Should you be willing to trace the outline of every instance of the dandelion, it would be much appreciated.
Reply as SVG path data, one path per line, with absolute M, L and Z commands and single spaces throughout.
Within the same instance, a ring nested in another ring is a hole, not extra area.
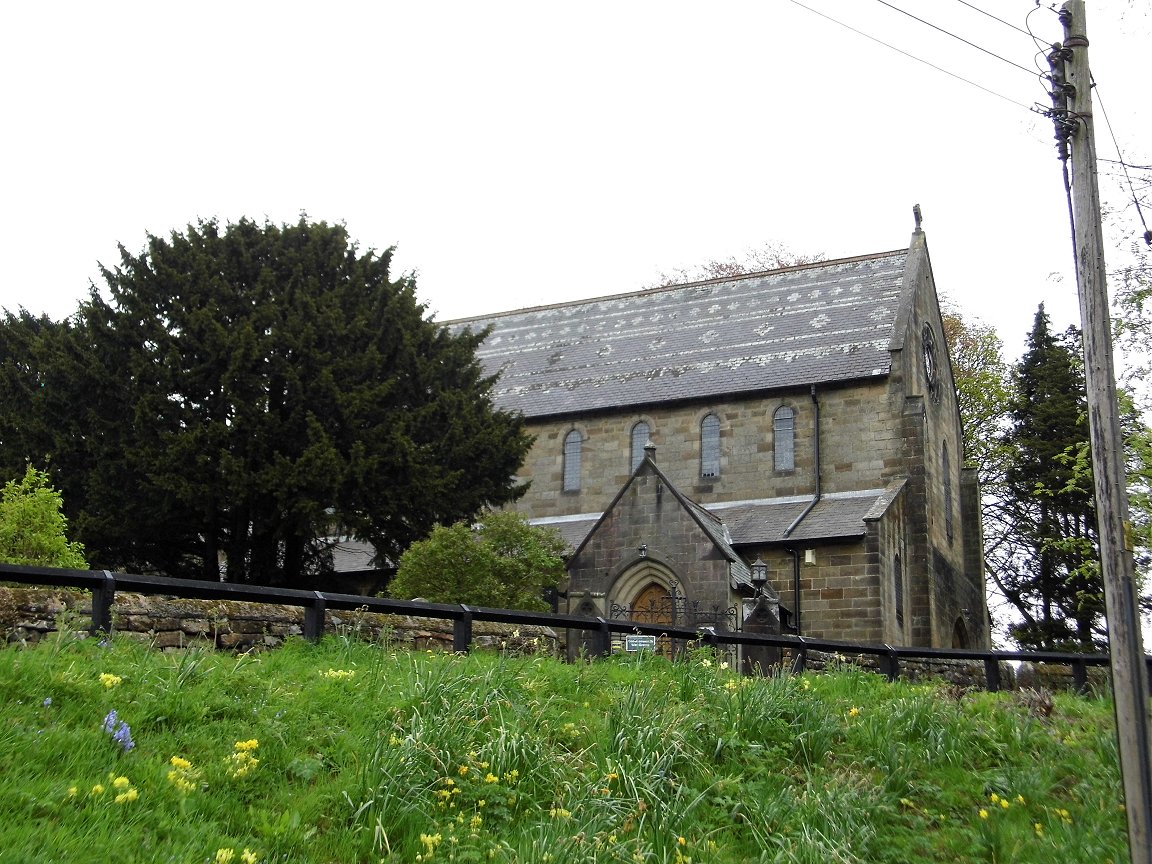
M 214 859 L 214 864 L 231 864 L 235 854 L 233 848 L 221 848 L 217 850 Z
M 855 717 L 860 715 L 861 711 L 859 707 L 853 706 L 848 713 L 850 717 Z
M 123 679 L 119 676 L 108 673 L 101 673 L 99 679 L 105 688 L 111 689 L 121 684 Z

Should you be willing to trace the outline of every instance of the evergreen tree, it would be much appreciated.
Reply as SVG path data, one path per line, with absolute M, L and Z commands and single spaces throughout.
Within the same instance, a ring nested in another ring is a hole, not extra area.
M 202 222 L 166 239 L 151 235 L 141 255 L 122 249 L 119 267 L 104 269 L 108 300 L 94 289 L 53 353 L 52 374 L 60 378 L 59 397 L 75 400 L 70 420 L 45 435 L 55 466 L 84 464 L 74 522 L 93 559 L 105 567 L 217 579 L 227 580 L 307 586 L 325 561 L 326 536 L 345 532 L 372 543 L 391 560 L 437 525 L 471 517 L 484 507 L 514 500 L 522 491 L 512 478 L 530 445 L 522 418 L 493 408 L 488 378 L 474 356 L 485 333 L 452 333 L 425 316 L 411 277 L 389 278 L 391 251 L 359 253 L 343 227 L 301 220 L 295 225 Z
M 1012 629 L 1014 637 L 1025 647 L 1093 649 L 1100 634 L 1103 600 L 1097 553 L 1097 531 L 1091 477 L 1080 457 L 1089 438 L 1085 385 L 1078 349 L 1078 332 L 1071 330 L 1061 339 L 1050 333 L 1048 317 L 1042 304 L 1036 315 L 1025 353 L 1013 373 L 1013 392 L 1009 404 L 1010 427 L 1005 439 L 1012 453 L 1004 484 L 1006 512 L 1021 545 L 992 575 L 998 587 L 1022 619 Z

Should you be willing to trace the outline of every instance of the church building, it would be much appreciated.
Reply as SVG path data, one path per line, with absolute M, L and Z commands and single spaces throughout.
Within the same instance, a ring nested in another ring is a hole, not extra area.
M 491 330 L 477 354 L 487 370 L 500 375 L 492 393 L 497 407 L 523 412 L 536 439 L 519 477 L 531 485 L 515 507 L 537 524 L 558 528 L 571 547 L 562 612 L 738 630 L 760 589 L 774 599 L 784 632 L 820 638 L 909 646 L 988 647 L 990 638 L 983 575 L 979 491 L 974 469 L 965 468 L 960 415 L 925 236 L 918 224 L 906 249 L 453 321 L 451 327 Z

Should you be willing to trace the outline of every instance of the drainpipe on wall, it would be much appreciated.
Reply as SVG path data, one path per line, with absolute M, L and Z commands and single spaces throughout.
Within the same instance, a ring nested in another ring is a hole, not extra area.
M 814 490 L 813 498 L 802 511 L 785 530 L 782 536 L 787 539 L 821 500 L 822 493 L 820 452 L 820 406 L 816 393 L 816 385 L 812 384 L 810 390 L 810 396 L 813 406 L 813 444 Z M 794 548 L 787 549 L 793 555 L 794 583 L 795 623 L 796 634 L 801 636 L 800 551 Z

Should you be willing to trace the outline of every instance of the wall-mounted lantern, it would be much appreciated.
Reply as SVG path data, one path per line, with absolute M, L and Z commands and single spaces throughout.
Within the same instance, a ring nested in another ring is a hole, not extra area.
M 758 556 L 756 560 L 751 566 L 751 581 L 757 592 L 758 597 L 763 595 L 763 590 L 766 585 L 768 580 L 766 563 Z

